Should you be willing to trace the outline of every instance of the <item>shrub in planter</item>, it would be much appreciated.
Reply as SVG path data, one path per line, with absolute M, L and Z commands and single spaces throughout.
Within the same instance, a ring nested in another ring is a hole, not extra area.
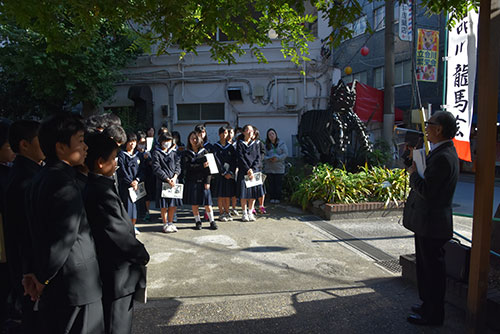
M 291 200 L 295 203 L 301 205 L 304 210 L 311 203 L 316 200 L 334 204 L 339 203 L 382 202 L 387 206 L 391 200 L 395 202 L 406 199 L 409 191 L 408 183 L 408 175 L 404 169 L 391 169 L 376 166 L 372 167 L 365 166 L 360 168 L 359 172 L 355 173 L 348 172 L 345 168 L 334 168 L 327 164 L 321 164 L 313 168 L 313 173 L 302 181 L 298 186 L 292 196 Z

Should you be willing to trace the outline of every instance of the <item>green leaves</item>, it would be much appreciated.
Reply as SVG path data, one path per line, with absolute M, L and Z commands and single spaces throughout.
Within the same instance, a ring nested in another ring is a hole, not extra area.
M 313 168 L 312 174 L 306 178 L 298 185 L 298 189 L 292 195 L 291 200 L 305 208 L 314 201 L 319 200 L 329 203 L 348 203 L 371 202 L 384 202 L 386 207 L 391 201 L 395 202 L 406 199 L 409 191 L 408 186 L 408 176 L 405 170 L 399 169 L 390 169 L 383 167 L 371 167 L 365 166 L 360 168 L 359 172 L 355 173 L 351 173 L 342 168 L 333 168 L 327 164 L 321 164 Z

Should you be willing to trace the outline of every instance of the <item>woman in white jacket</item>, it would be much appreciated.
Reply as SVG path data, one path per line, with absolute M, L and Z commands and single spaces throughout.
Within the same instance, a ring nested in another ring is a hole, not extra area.
M 270 202 L 274 204 L 280 203 L 283 177 L 285 172 L 285 160 L 288 155 L 288 152 L 286 144 L 278 138 L 276 130 L 271 128 L 267 131 L 266 140 L 266 154 L 264 160 L 264 172 L 267 176 L 269 184 L 268 193 L 270 198 Z

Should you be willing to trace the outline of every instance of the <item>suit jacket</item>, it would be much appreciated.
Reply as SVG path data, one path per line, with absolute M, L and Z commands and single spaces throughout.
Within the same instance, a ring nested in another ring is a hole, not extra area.
M 134 292 L 138 283 L 145 280 L 142 268 L 149 260 L 149 255 L 142 243 L 136 239 L 133 225 L 124 206 L 115 190 L 114 179 L 100 175 L 89 173 L 87 187 L 85 193 L 85 206 L 89 222 L 95 241 L 100 268 L 101 277 L 103 284 L 103 296 L 107 298 L 116 299 L 130 294 Z
M 29 191 L 27 206 L 29 225 L 34 250 L 35 274 L 40 282 L 46 284 L 40 301 L 62 305 L 76 306 L 88 304 L 98 301 L 102 294 L 98 263 L 93 240 L 84 207 L 81 190 L 77 185 L 75 169 L 67 164 L 59 160 L 49 160 L 39 173 L 35 176 Z
M 20 284 L 23 274 L 33 272 L 33 249 L 28 224 L 28 218 L 25 205 L 26 201 L 26 197 L 33 178 L 40 170 L 41 166 L 33 161 L 19 154 L 15 159 L 9 175 L 6 187 L 4 223 L 6 237 L 8 262 L 11 269 L 11 276 L 15 285 L 20 289 L 22 288 Z
M 426 159 L 426 168 L 423 179 L 415 171 L 410 177 L 410 184 L 411 190 L 404 209 L 403 221 L 403 225 L 417 235 L 423 237 L 446 239 L 450 239 L 453 233 L 452 210 L 452 201 L 457 181 L 458 181 L 459 168 L 458 157 L 453 142 L 449 141 L 432 150 Z

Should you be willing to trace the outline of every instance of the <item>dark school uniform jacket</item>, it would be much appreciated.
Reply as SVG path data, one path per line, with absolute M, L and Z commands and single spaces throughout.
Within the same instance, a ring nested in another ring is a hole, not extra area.
M 165 152 L 158 146 L 156 146 L 153 151 L 152 156 L 152 168 L 157 180 L 161 188 L 161 183 L 171 178 L 176 174 L 179 176 L 181 172 L 181 166 L 180 157 L 175 147 L 175 146 Z
M 33 272 L 33 250 L 31 238 L 29 230 L 28 219 L 25 203 L 32 179 L 41 170 L 41 166 L 32 160 L 21 155 L 17 155 L 15 159 L 7 180 L 4 213 L 4 224 L 6 240 L 8 262 L 11 269 L 11 275 L 13 282 L 19 285 L 21 289 L 20 283 L 24 274 Z
M 95 242 L 103 287 L 103 297 L 115 299 L 134 293 L 139 282 L 145 282 L 142 268 L 149 260 L 149 255 L 142 243 L 136 239 L 133 225 L 124 206 L 115 190 L 114 178 L 89 173 L 87 186 L 85 192 L 85 207 Z
M 35 275 L 42 284 L 46 284 L 41 297 L 41 302 L 55 303 L 60 306 L 64 305 L 73 306 L 84 305 L 98 301 L 101 297 L 101 284 L 95 246 L 87 219 L 81 192 L 76 181 L 76 170 L 72 167 L 60 160 L 49 160 L 39 173 L 33 179 L 26 204 L 27 208 L 30 232 L 33 243 Z
M 260 147 L 257 141 L 252 141 L 248 144 L 242 140 L 238 140 L 236 148 L 237 154 L 237 166 L 240 174 L 241 173 L 245 176 L 250 168 L 254 172 L 260 171 L 261 158 Z
M 234 147 L 231 143 L 227 143 L 223 146 L 220 142 L 216 142 L 212 147 L 212 151 L 215 157 L 220 175 L 224 175 L 229 174 L 234 176 L 236 167 L 236 151 Z
M 121 199 L 126 203 L 129 196 L 128 188 L 130 188 L 132 181 L 136 180 L 140 182 L 144 179 L 142 174 L 143 170 L 140 166 L 141 165 L 141 161 L 140 157 L 136 151 L 132 156 L 127 152 L 123 150 L 118 153 L 118 165 L 119 167 L 116 173 L 118 180 L 118 187 Z
M 452 209 L 452 201 L 459 173 L 459 164 L 457 154 L 453 143 L 451 140 L 442 144 L 430 152 L 426 159 L 426 168 L 424 174 L 425 178 L 421 178 L 417 172 L 412 173 L 410 177 L 410 184 L 411 190 L 404 208 L 403 219 L 403 225 L 410 230 L 414 232 L 417 236 L 442 239 L 451 239 L 453 232 Z
M 186 149 L 183 153 L 182 158 L 182 168 L 184 171 L 184 178 L 185 182 L 197 183 L 210 184 L 211 178 L 209 168 L 205 168 L 203 165 L 207 160 L 205 156 L 208 152 L 206 149 L 202 148 L 196 153 L 190 149 Z

